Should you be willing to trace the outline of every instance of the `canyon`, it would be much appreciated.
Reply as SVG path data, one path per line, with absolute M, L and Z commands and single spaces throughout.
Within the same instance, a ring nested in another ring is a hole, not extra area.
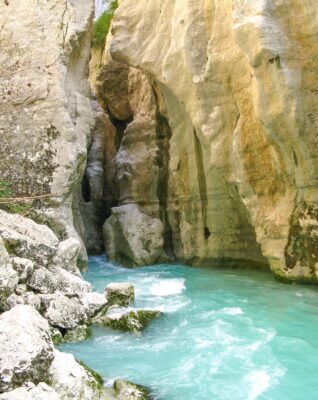
M 199 267 L 245 268 L 271 272 L 274 277 L 285 282 L 318 284 L 318 165 L 317 161 L 318 63 L 318 11 L 314 0 L 201 0 L 119 1 L 105 43 L 92 47 L 95 12 L 93 0 L 28 0 L 5 0 L 0 3 L 0 99 L 0 305 L 2 324 L 11 327 L 13 318 L 25 328 L 24 312 L 42 329 L 39 369 L 0 386 L 0 394 L 29 381 L 34 382 L 16 395 L 27 396 L 23 391 L 45 393 L 48 399 L 64 399 L 73 383 L 63 383 L 60 375 L 64 354 L 53 348 L 53 335 L 89 326 L 93 317 L 105 306 L 105 301 L 80 275 L 87 267 L 88 255 L 105 254 L 109 261 L 128 267 L 178 263 Z M 85 399 L 109 397 L 92 371 L 70 358 L 70 362 L 78 372 Z M 96 9 L 101 11 L 108 7 L 98 0 Z M 6 343 L 12 333 L 9 328 L 4 334 Z M 35 329 L 30 340 L 36 341 L 39 334 Z M 50 369 L 49 375 L 42 374 L 42 368 Z

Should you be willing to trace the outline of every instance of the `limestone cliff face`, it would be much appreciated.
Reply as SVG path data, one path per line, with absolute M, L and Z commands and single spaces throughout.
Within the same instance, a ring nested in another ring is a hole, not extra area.
M 165 180 L 165 206 L 174 252 L 181 260 L 210 265 L 224 263 L 270 265 L 274 274 L 287 280 L 317 281 L 318 239 L 318 206 L 317 185 L 318 171 L 316 142 L 317 138 L 318 81 L 317 77 L 318 17 L 316 2 L 312 0 L 257 1 L 229 0 L 200 1 L 164 0 L 155 2 L 122 0 L 115 16 L 111 52 L 113 59 L 139 69 L 150 82 L 160 114 L 167 123 L 170 138 L 166 158 L 168 170 Z M 153 210 L 146 209 L 153 197 L 154 184 L 149 191 L 142 189 L 140 197 L 124 197 L 140 205 L 146 213 L 152 214 Z M 119 150 L 120 166 L 129 163 L 135 151 Z M 132 184 L 142 188 L 149 173 L 147 169 L 144 177 Z M 124 137 L 128 147 L 133 137 Z M 155 173 L 157 165 L 153 162 L 151 171 Z
M 33 196 L 52 193 L 58 196 L 39 204 L 33 212 L 32 217 L 51 226 L 60 239 L 77 235 L 74 229 L 71 206 L 74 193 L 81 180 L 85 167 L 87 147 L 90 140 L 90 132 L 94 122 L 90 102 L 90 89 L 87 80 L 90 51 L 92 14 L 94 5 L 93 1 L 81 0 L 44 1 L 32 0 L 25 2 L 17 0 L 7 0 L 0 3 L 0 43 L 1 48 L 0 63 L 1 72 L 0 93 L 1 97 L 0 110 L 1 117 L 0 122 L 1 143 L 0 150 L 0 180 L 13 183 L 17 195 Z M 84 249 L 81 258 L 86 258 Z

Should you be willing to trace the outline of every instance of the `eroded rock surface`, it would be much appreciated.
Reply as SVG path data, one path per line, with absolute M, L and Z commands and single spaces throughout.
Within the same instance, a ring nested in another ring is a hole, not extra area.
M 112 215 L 105 223 L 103 227 L 106 253 L 110 259 L 128 265 L 145 265 L 155 263 L 159 261 L 163 254 L 163 225 L 159 218 L 152 218 L 139 210 L 137 206 L 132 204 L 117 207 L 112 209 Z
M 30 306 L 22 305 L 18 305 L 11 310 L 0 315 L 0 392 L 8 391 L 14 389 L 27 381 L 31 381 L 34 383 L 44 382 L 49 380 L 49 375 L 48 370 L 53 359 L 53 345 L 50 334 L 48 322 L 36 311 Z
M 246 1 L 186 2 L 179 0 L 156 2 L 122 0 L 116 13 L 112 31 L 111 54 L 114 61 L 138 68 L 148 80 L 155 94 L 157 109 L 164 120 L 165 128 L 159 124 L 159 131 L 163 135 L 168 126 L 169 133 L 168 158 L 159 153 L 159 160 L 169 163 L 165 179 L 161 180 L 161 207 L 166 216 L 160 215 L 166 236 L 170 236 L 173 252 L 179 259 L 193 264 L 216 265 L 243 265 L 265 267 L 269 265 L 276 276 L 288 280 L 317 282 L 316 234 L 318 215 L 316 145 L 317 81 L 315 73 L 318 67 L 316 59 L 312 56 L 317 50 L 318 21 L 314 3 L 310 0 L 300 3 L 294 0 L 284 2 L 268 1 Z M 138 161 L 133 146 L 125 148 L 124 141 L 134 140 L 128 125 L 118 157 L 129 189 L 131 174 L 135 186 L 143 187 L 146 177 L 139 178 L 133 167 Z M 153 217 L 153 210 L 146 209 L 153 199 L 153 189 L 159 186 L 155 183 L 137 199 L 123 189 L 124 197 L 144 208 L 139 208 Z M 151 115 L 150 108 L 143 106 L 144 115 Z M 157 164 L 149 157 L 152 172 Z M 132 165 L 133 174 L 127 165 Z

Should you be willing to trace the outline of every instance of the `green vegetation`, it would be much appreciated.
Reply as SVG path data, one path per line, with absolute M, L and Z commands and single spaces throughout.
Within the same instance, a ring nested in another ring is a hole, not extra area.
M 105 41 L 110 28 L 111 22 L 115 11 L 118 6 L 118 0 L 113 0 L 110 5 L 108 9 L 103 13 L 101 14 L 99 18 L 95 21 L 93 29 L 93 35 L 92 46 L 96 48 L 101 48 L 105 45 Z
M 24 214 L 32 209 L 32 205 L 29 200 L 27 201 L 22 198 L 16 198 L 16 193 L 13 187 L 13 183 L 5 181 L 0 181 L 0 208 L 8 212 L 13 213 Z

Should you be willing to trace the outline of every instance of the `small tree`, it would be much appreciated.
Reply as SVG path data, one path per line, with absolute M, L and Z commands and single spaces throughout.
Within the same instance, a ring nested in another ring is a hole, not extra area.
M 113 0 L 110 5 L 108 9 L 100 15 L 98 19 L 95 21 L 93 29 L 93 33 L 92 46 L 96 48 L 100 48 L 104 47 L 107 35 L 109 31 L 112 19 L 115 11 L 118 6 L 118 0 Z

